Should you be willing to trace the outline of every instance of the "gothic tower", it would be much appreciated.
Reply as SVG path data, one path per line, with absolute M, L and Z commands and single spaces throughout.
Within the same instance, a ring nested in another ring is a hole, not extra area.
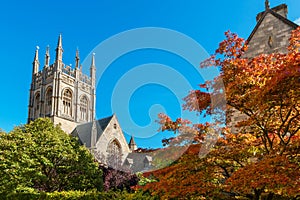
M 39 58 L 39 48 L 36 49 L 33 63 L 32 80 L 30 90 L 28 118 L 28 123 L 40 117 L 48 117 L 56 124 L 61 124 L 62 129 L 68 133 L 70 133 L 75 128 L 77 124 L 94 121 L 95 115 L 95 74 L 96 70 L 95 63 L 95 57 L 93 53 L 90 69 L 90 76 L 83 74 L 81 64 L 80 66 L 79 50 L 76 51 L 75 62 L 75 69 L 73 69 L 69 66 L 63 63 L 62 35 L 59 35 L 56 51 L 56 55 L 54 63 L 50 65 L 50 60 L 49 47 L 47 47 L 43 69 L 39 70 L 40 65 Z

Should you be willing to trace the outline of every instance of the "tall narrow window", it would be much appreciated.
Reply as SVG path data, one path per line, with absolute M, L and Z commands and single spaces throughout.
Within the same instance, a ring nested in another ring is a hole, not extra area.
M 45 103 L 45 112 L 46 116 L 50 116 L 51 115 L 52 101 L 52 89 L 51 87 L 46 90 Z
M 82 96 L 80 99 L 80 120 L 84 121 L 88 121 L 88 100 L 86 96 Z
M 38 93 L 35 95 L 34 102 L 34 119 L 36 119 L 40 117 L 40 93 Z
M 63 93 L 63 114 L 64 114 L 71 117 L 72 115 L 72 93 L 69 89 L 65 89 Z
M 107 154 L 108 152 L 107 160 L 107 164 L 112 167 L 117 168 L 121 166 L 122 162 L 121 158 L 122 154 L 121 147 L 120 143 L 115 139 L 108 145 Z

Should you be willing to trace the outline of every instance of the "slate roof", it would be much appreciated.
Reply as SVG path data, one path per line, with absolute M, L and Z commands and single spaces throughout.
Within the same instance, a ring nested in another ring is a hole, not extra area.
M 71 135 L 75 137 L 79 138 L 79 142 L 83 145 L 84 145 L 88 148 L 92 147 L 91 146 L 91 137 L 93 122 L 89 122 L 83 124 L 77 125 L 77 127 L 72 131 Z M 111 120 L 113 116 L 114 115 L 104 118 L 95 121 L 97 130 L 97 137 L 96 141 L 98 141 L 98 140 L 103 133 L 107 126 Z
M 152 156 L 146 153 L 129 153 L 124 163 L 125 167 L 127 166 L 125 165 L 131 164 L 131 165 L 130 169 L 134 172 L 138 172 L 151 170 L 152 166 L 151 165 L 152 160 Z
M 277 13 L 278 10 L 282 9 L 282 7 L 287 6 L 284 4 L 282 4 L 280 5 L 262 12 L 257 15 L 257 19 L 259 19 L 255 27 L 248 38 L 247 41 L 249 43 L 256 31 L 263 21 L 265 17 L 268 13 L 272 14 L 273 16 L 277 18 L 284 23 L 290 26 L 294 29 L 295 29 L 299 26 L 293 22 L 289 20 L 285 17 Z

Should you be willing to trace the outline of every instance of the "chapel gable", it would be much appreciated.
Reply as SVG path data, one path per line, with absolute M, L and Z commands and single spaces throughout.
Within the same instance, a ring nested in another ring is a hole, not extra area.
M 292 30 L 297 29 L 298 25 L 291 21 L 287 19 L 288 8 L 286 4 L 282 4 L 273 8 L 269 8 L 269 4 L 266 0 L 266 6 L 265 11 L 258 13 L 256 19 L 257 23 L 247 40 L 248 48 L 244 56 L 251 58 L 263 53 L 265 54 L 276 53 L 276 52 L 281 53 L 286 53 L 289 42 L 290 35 Z

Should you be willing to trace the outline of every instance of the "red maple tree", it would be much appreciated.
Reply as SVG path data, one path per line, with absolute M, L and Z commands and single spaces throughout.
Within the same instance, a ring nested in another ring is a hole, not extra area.
M 218 67 L 221 75 L 200 85 L 200 89 L 191 91 L 185 99 L 184 109 L 206 115 L 214 115 L 212 122 L 204 124 L 193 124 L 189 121 L 179 118 L 174 121 L 165 114 L 159 114 L 159 121 L 162 130 L 174 131 L 178 134 L 171 141 L 183 141 L 187 133 L 194 133 L 194 141 L 204 145 L 203 140 L 213 128 L 219 137 L 214 146 L 205 158 L 196 157 L 196 154 L 187 154 L 177 162 L 168 168 L 152 173 L 161 181 L 147 185 L 144 188 L 156 194 L 160 194 L 166 197 L 200 196 L 205 197 L 222 195 L 227 197 L 242 196 L 258 199 L 264 194 L 270 199 L 275 196 L 280 196 L 288 198 L 294 198 L 300 195 L 300 164 L 299 160 L 300 150 L 300 36 L 300 27 L 291 32 L 290 44 L 286 53 L 262 54 L 252 58 L 245 58 L 244 53 L 247 49 L 246 41 L 229 31 L 225 33 L 226 39 L 219 46 L 214 55 L 201 63 L 200 67 Z M 233 135 L 225 124 L 231 119 L 224 117 L 233 109 L 239 111 L 246 117 L 242 118 L 237 125 L 243 131 Z M 165 140 L 168 145 L 171 140 Z

